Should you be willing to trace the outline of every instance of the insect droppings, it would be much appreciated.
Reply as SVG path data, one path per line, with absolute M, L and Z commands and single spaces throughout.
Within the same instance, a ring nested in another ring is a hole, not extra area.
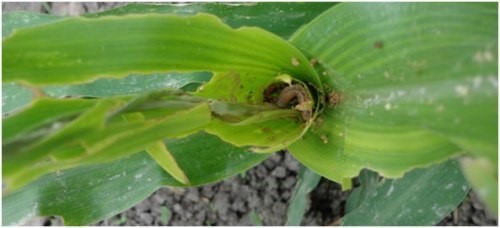
M 327 100 L 330 107 L 332 107 L 340 103 L 342 99 L 342 96 L 338 93 L 335 91 L 333 91 L 327 95 L 329 97 L 327 97 L 328 99 Z
M 320 137 L 324 144 L 328 144 L 328 139 L 326 135 L 321 135 Z
M 375 43 L 374 41 L 373 47 L 377 49 L 382 49 L 384 45 L 382 41 L 376 41 Z

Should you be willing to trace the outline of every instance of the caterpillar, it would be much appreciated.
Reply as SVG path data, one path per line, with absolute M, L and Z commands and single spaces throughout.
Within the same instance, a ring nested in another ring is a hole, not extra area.
M 276 105 L 280 107 L 284 107 L 289 106 L 291 102 L 295 103 L 296 101 L 298 105 L 299 105 L 307 103 L 311 101 L 311 99 L 308 94 L 306 90 L 302 86 L 296 85 L 290 85 L 282 90 L 279 95 L 276 102 Z M 311 119 L 312 115 L 312 111 L 310 110 L 301 110 L 302 112 L 302 118 L 307 121 L 307 120 Z

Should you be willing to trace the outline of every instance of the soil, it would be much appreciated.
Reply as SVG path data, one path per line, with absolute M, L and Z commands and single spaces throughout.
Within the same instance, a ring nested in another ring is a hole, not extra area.
M 99 222 L 93 225 L 142 225 L 146 226 L 155 225 L 259 225 L 257 224 L 278 226 L 285 224 L 287 210 L 292 192 L 296 182 L 300 164 L 287 152 L 278 152 L 262 163 L 244 173 L 214 184 L 196 188 L 162 188 L 134 207 L 111 218 Z M 338 184 L 328 180 L 322 179 L 315 190 L 309 195 L 308 208 L 301 225 L 338 225 L 344 213 L 344 207 L 349 191 L 342 192 Z M 127 3 L 72 3 L 2 3 L 3 12 L 21 10 L 45 13 L 51 12 L 56 15 L 78 15 L 89 12 L 97 12 L 120 6 Z M 497 225 L 497 219 L 493 216 L 486 213 L 483 206 L 472 191 L 463 203 L 453 212 L 437 225 L 446 226 Z M 61 220 L 55 217 L 35 218 L 25 225 L 62 225 Z

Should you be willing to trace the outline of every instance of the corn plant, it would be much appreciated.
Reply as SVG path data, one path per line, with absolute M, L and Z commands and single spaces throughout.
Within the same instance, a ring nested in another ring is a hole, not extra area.
M 443 217 L 458 205 L 469 189 L 464 176 L 493 212 L 497 212 L 498 88 L 498 42 L 497 3 L 253 3 L 249 4 L 131 5 L 105 12 L 77 17 L 61 17 L 20 12 L 3 14 L 3 128 L 3 224 L 19 224 L 36 215 L 60 215 L 68 225 L 89 224 L 114 215 L 136 204 L 162 186 L 198 186 L 218 181 L 246 170 L 267 158 L 271 153 L 285 148 L 304 165 L 319 175 L 339 183 L 345 190 L 352 188 L 352 179 L 365 169 L 378 173 L 375 177 L 362 174 L 362 186 L 354 192 L 344 224 L 364 216 L 367 224 L 377 224 L 377 218 L 398 214 L 390 224 L 424 225 Z M 371 219 L 366 215 L 378 205 L 386 208 Z M 416 185 L 428 190 L 409 198 Z M 382 198 L 393 193 L 401 197 L 394 202 Z M 386 178 L 383 183 L 372 182 L 379 175 Z M 416 212 L 411 205 L 422 205 Z M 438 196 L 445 200 L 433 200 Z

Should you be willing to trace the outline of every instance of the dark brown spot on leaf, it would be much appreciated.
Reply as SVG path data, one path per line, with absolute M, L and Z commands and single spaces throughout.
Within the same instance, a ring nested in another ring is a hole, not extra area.
M 340 103 L 342 99 L 342 96 L 338 93 L 335 91 L 333 91 L 327 95 L 328 97 L 328 99 L 327 100 L 330 107 L 334 106 Z
M 373 47 L 377 49 L 382 49 L 384 47 L 384 43 L 381 41 L 376 41 L 375 43 L 374 41 Z
M 310 64 L 313 66 L 316 66 L 318 64 L 318 60 L 314 58 L 310 60 Z

